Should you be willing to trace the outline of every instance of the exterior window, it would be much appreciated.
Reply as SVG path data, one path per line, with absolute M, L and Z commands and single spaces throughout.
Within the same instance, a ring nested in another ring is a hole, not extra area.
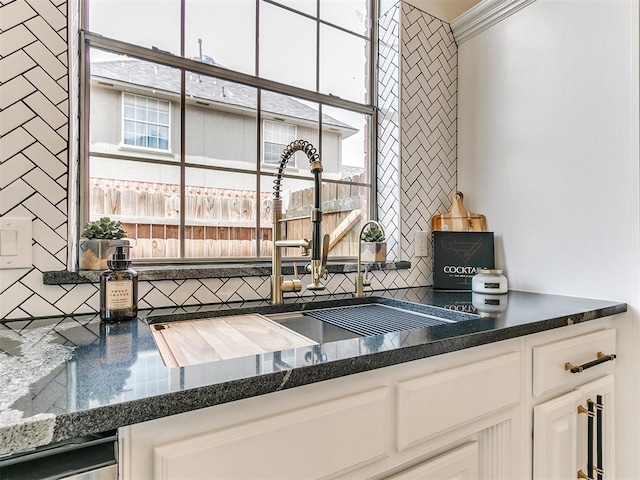
M 265 165 L 278 165 L 279 163 L 281 154 L 284 148 L 292 142 L 296 140 L 296 127 L 293 125 L 265 120 L 264 125 L 263 137 L 264 141 L 263 160 Z M 289 165 L 295 168 L 295 158 L 293 158 L 293 163 L 290 159 Z
M 133 246 L 131 257 L 139 263 L 163 263 L 268 260 L 272 253 L 272 209 L 273 187 L 282 150 L 295 139 L 308 140 L 318 151 L 323 165 L 322 186 L 323 233 L 331 234 L 330 259 L 357 256 L 359 229 L 375 208 L 371 170 L 376 152 L 374 91 L 376 66 L 372 58 L 374 31 L 374 0 L 332 1 L 218 0 L 210 3 L 197 0 L 172 0 L 154 3 L 153 15 L 149 15 L 147 2 L 127 2 L 127 15 L 122 15 L 121 3 L 110 0 L 83 0 L 82 30 L 84 105 L 80 107 L 81 123 L 89 128 L 82 132 L 81 171 L 86 186 L 81 192 L 81 220 L 91 220 L 106 216 L 122 221 Z M 288 161 L 282 184 L 286 239 L 310 238 L 314 182 L 305 153 L 298 152 Z M 299 257 L 298 247 L 284 250 L 283 256 Z
M 123 145 L 169 151 L 170 113 L 170 102 L 137 95 L 123 94 Z

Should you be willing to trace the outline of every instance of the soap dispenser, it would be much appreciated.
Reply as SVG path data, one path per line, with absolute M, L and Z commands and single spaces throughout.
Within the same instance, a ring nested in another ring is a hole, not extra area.
M 100 274 L 100 318 L 104 321 L 114 321 L 133 320 L 137 318 L 138 304 L 138 275 L 136 271 L 130 268 L 131 262 L 127 257 L 125 248 L 132 248 L 129 246 L 115 246 L 116 250 L 111 260 L 106 261 L 109 269 Z

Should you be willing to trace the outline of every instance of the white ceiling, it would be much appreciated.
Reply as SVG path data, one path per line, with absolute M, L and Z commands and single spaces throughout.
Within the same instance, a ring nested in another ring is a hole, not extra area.
M 408 3 L 436 17 L 449 23 L 475 5 L 481 2 L 483 0 L 404 0 Z

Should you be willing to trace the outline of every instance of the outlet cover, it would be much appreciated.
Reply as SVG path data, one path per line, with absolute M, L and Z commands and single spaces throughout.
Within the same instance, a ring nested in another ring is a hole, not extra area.
M 32 220 L 28 218 L 9 218 L 5 217 L 0 219 L 0 269 L 7 269 L 32 268 Z
M 414 241 L 415 250 L 414 255 L 417 257 L 425 257 L 429 255 L 429 233 L 425 231 L 415 231 L 415 243 Z

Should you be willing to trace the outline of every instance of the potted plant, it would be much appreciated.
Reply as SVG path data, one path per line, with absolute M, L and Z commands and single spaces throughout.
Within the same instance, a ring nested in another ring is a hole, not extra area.
M 387 251 L 385 237 L 383 231 L 375 224 L 371 224 L 363 233 L 361 237 L 362 243 L 362 261 L 371 263 L 386 262 L 386 253 Z
M 123 228 L 121 222 L 112 220 L 108 217 L 103 217 L 98 220 L 87 222 L 84 227 L 82 232 L 79 246 L 80 250 L 79 266 L 81 270 L 107 270 L 107 260 L 112 256 L 115 251 L 115 247 L 121 245 L 129 245 L 129 240 L 125 239 L 127 233 Z

